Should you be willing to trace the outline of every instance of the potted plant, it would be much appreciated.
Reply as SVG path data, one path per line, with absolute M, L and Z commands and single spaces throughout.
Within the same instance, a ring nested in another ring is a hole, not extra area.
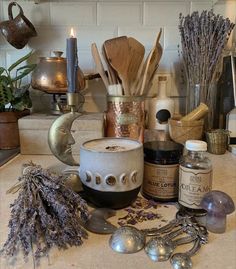
M 30 113 L 29 108 L 33 105 L 30 98 L 29 91 L 30 83 L 23 85 L 22 83 L 22 79 L 33 71 L 37 64 L 32 64 L 20 65 L 24 62 L 27 61 L 32 54 L 32 51 L 26 55 L 18 60 L 14 63 L 8 68 L 0 67 L 0 149 L 8 149 L 15 148 L 19 146 L 19 140 L 18 119 Z

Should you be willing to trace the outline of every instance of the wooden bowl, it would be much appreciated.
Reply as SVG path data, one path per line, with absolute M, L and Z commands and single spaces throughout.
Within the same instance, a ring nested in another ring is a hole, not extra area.
M 201 139 L 203 134 L 203 130 L 204 120 L 188 121 L 182 121 L 178 119 L 169 119 L 168 124 L 169 122 L 169 131 L 171 139 L 176 142 L 184 144 L 186 140 L 197 140 Z

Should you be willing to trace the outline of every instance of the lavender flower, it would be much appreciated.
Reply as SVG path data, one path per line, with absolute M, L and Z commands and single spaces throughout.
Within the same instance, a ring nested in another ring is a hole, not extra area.
M 234 25 L 228 18 L 224 19 L 222 16 L 214 14 L 212 10 L 210 11 L 203 11 L 199 16 L 199 12 L 194 12 L 190 15 L 184 16 L 180 13 L 179 20 L 179 29 L 182 47 L 182 54 L 185 67 L 186 75 L 189 84 L 188 86 L 199 84 L 205 86 L 201 92 L 200 101 L 210 105 L 211 94 L 209 85 L 216 79 L 217 70 L 222 54 L 222 52 L 227 42 Z
M 80 223 L 88 220 L 88 210 L 86 202 L 78 195 L 64 185 L 62 177 L 52 174 L 45 170 L 40 166 L 31 163 L 19 179 L 20 183 L 20 191 L 17 199 L 10 205 L 11 209 L 11 217 L 8 225 L 10 229 L 7 240 L 1 250 L 1 253 L 11 257 L 15 256 L 21 248 L 25 257 L 27 257 L 31 251 L 36 259 L 47 254 L 52 246 L 56 246 L 59 248 L 66 248 L 75 245 L 77 246 L 83 244 L 83 239 L 87 239 L 87 233 L 82 227 Z

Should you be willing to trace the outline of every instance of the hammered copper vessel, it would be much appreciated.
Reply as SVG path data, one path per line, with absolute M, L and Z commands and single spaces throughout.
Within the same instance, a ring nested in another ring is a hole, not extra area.
M 24 15 L 23 11 L 21 7 L 18 3 L 14 2 L 11 2 L 8 7 L 8 12 L 9 20 L 1 22 L 0 25 L 0 29 L 3 35 L 10 44 L 14 47 L 18 49 L 22 49 L 28 42 L 31 37 L 37 36 L 37 33 L 33 25 Z M 19 14 L 14 18 L 13 17 L 12 10 L 13 6 L 17 6 L 19 10 Z
M 108 96 L 108 102 L 106 116 L 106 136 L 111 137 L 126 137 L 138 140 L 143 143 L 144 137 L 144 125 L 145 121 L 144 98 L 141 96 Z

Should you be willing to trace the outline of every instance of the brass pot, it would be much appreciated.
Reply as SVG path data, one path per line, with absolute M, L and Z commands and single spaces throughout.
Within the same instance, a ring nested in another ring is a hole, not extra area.
M 59 51 L 54 51 L 55 57 L 40 57 L 40 61 L 35 69 L 32 74 L 32 79 L 31 84 L 33 88 L 49 93 L 53 93 L 58 94 L 67 92 L 67 65 L 66 58 L 62 57 L 63 52 Z M 84 74 L 78 66 L 78 90 L 83 90 L 85 87 L 85 81 Z

